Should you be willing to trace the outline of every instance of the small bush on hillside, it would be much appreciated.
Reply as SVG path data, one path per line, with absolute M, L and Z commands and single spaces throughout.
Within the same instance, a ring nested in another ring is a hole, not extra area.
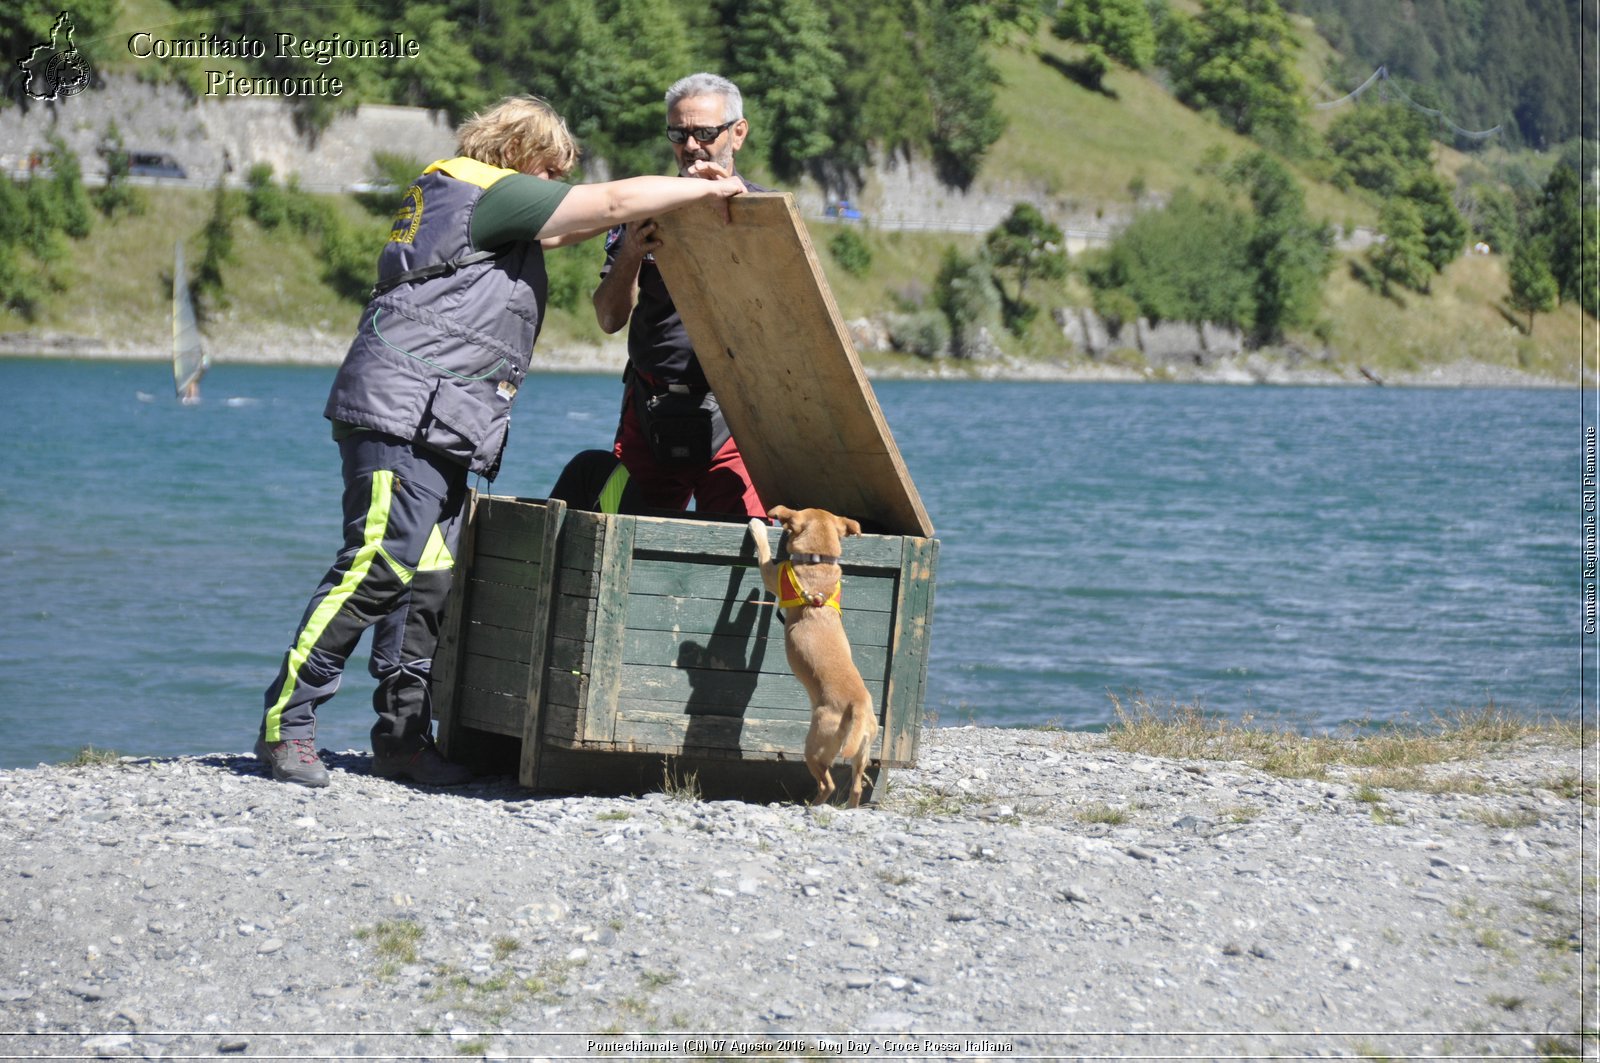
M 330 214 L 322 231 L 323 279 L 343 296 L 362 303 L 366 303 L 376 276 L 376 261 L 387 237 L 388 225 L 376 222 L 357 226 L 346 223 Z
M 250 167 L 246 177 L 247 190 L 246 197 L 248 215 L 265 230 L 275 230 L 290 219 L 289 194 L 273 181 L 273 167 L 266 163 L 259 163 Z
M 239 204 L 220 179 L 214 190 L 212 211 L 202 231 L 201 238 L 202 254 L 196 269 L 193 285 L 194 293 L 200 297 L 202 314 L 214 313 L 216 309 L 226 305 L 225 286 L 223 267 L 232 261 L 234 256 L 234 241 L 233 226 L 239 212 Z
M 1095 290 L 1093 301 L 1095 311 L 1104 321 L 1109 332 L 1115 337 L 1125 325 L 1135 323 L 1140 315 L 1139 305 L 1126 291 L 1119 289 Z
M 984 254 L 966 256 L 953 246 L 946 249 L 935 285 L 935 301 L 949 323 L 951 336 L 951 348 L 958 357 L 969 357 L 974 353 L 988 324 L 999 321 L 1001 310 L 1001 297 L 993 281 L 993 267 Z
M 118 127 L 113 120 L 102 135 L 99 151 L 106 164 L 105 183 L 93 194 L 94 201 L 101 214 L 109 219 L 121 215 L 138 215 L 143 213 L 147 205 L 142 194 L 128 183 L 130 172 L 130 158 Z
M 1255 323 L 1255 274 L 1251 267 L 1248 217 L 1240 210 L 1220 199 L 1203 198 L 1181 188 L 1163 210 L 1142 212 L 1086 271 L 1091 285 L 1097 292 L 1121 290 L 1145 316 L 1154 320 L 1207 321 L 1250 329 Z
M 924 310 L 910 313 L 890 315 L 886 322 L 892 347 L 898 351 L 910 353 L 929 360 L 946 357 L 950 352 L 950 324 L 942 313 L 932 310 Z
M 845 271 L 853 276 L 860 277 L 864 276 L 870 271 L 872 263 L 872 252 L 866 242 L 854 228 L 842 228 L 830 240 L 828 245 L 831 255 Z
M 1416 206 L 1409 199 L 1395 198 L 1386 202 L 1380 214 L 1379 225 L 1383 239 L 1368 250 L 1368 259 L 1377 272 L 1380 291 L 1389 295 L 1395 285 L 1427 293 L 1432 272 L 1422 217 Z
M 604 261 L 603 242 L 599 240 L 590 240 L 546 253 L 545 259 L 548 278 L 548 306 L 577 314 L 592 313 L 587 310 L 590 298 L 600 279 L 600 271 Z

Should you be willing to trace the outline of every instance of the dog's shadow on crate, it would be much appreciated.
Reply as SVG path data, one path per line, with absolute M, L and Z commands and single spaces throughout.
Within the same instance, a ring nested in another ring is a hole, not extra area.
M 679 645 L 676 666 L 684 672 L 690 688 L 684 707 L 686 722 L 684 750 L 706 749 L 731 750 L 740 748 L 745 716 L 759 685 L 767 646 L 765 623 L 771 623 L 771 603 L 764 601 L 759 588 L 744 596 L 740 593 L 748 570 L 735 567 L 730 571 L 728 585 L 712 634 L 702 642 L 686 637 Z

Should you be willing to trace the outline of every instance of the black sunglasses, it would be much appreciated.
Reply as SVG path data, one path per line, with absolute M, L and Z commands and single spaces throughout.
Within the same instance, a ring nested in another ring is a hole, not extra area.
M 739 120 L 735 119 L 718 126 L 679 127 L 666 126 L 666 137 L 672 144 L 683 144 L 691 137 L 701 145 L 707 145 L 718 139 L 722 133 Z

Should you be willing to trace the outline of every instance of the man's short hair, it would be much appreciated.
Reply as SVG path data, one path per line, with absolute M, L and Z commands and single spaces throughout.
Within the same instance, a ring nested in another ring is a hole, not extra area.
M 726 78 L 707 72 L 699 72 L 685 77 L 674 83 L 665 94 L 666 107 L 670 110 L 676 103 L 685 98 L 700 96 L 719 95 L 724 99 L 723 121 L 731 122 L 743 118 L 742 95 L 737 86 Z
M 562 118 L 547 101 L 534 96 L 512 96 L 467 119 L 457 130 L 459 154 L 490 165 L 525 172 L 536 169 L 546 169 L 552 177 L 564 177 L 576 164 L 579 152 L 577 143 Z

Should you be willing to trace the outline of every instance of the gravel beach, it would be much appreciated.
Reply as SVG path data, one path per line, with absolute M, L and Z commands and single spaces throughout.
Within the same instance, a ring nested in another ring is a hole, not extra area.
M 1401 789 L 1335 764 L 1319 779 L 1279 777 L 1235 761 L 1168 759 L 1118 751 L 1103 734 L 949 726 L 924 730 L 917 768 L 893 771 L 876 805 L 858 810 L 700 800 L 682 791 L 631 798 L 532 795 L 501 776 L 449 792 L 414 788 L 372 777 L 366 753 L 328 753 L 333 785 L 319 792 L 274 782 L 244 753 L 9 770 L 0 779 L 0 1055 L 126 1058 L 919 1058 L 1541 1057 L 1595 1053 L 1596 1018 L 1594 749 L 1536 734 L 1430 767 Z

